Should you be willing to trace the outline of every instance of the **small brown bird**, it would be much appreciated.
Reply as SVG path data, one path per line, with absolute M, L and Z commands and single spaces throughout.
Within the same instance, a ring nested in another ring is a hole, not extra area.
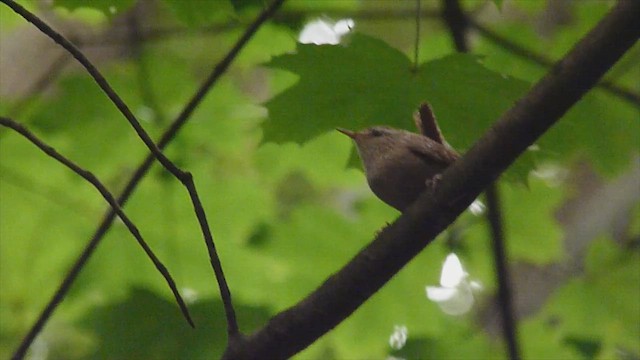
M 416 200 L 418 196 L 430 186 L 439 174 L 459 157 L 458 153 L 447 144 L 441 134 L 434 116 L 428 104 L 424 102 L 414 116 L 415 123 L 423 135 L 383 126 L 376 126 L 357 132 L 341 129 L 337 129 L 354 140 L 365 169 L 367 181 L 371 189 L 382 201 L 395 208 L 402 211 Z

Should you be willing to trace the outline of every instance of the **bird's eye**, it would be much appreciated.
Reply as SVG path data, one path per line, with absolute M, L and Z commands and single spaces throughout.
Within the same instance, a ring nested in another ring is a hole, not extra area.
M 372 136 L 378 137 L 383 135 L 383 133 L 380 129 L 375 128 L 371 129 L 371 132 L 370 132 Z

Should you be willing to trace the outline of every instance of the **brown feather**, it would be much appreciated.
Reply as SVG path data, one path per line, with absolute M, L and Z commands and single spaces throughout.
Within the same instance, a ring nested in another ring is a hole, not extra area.
M 445 141 L 441 131 L 440 130 L 435 116 L 428 102 L 423 102 L 420 106 L 418 110 L 414 114 L 414 121 L 419 132 L 423 135 L 431 139 L 440 144 L 445 144 Z

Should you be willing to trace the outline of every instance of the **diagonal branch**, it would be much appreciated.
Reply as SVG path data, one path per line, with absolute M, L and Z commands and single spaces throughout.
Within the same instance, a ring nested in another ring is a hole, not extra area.
M 272 4 L 260 13 L 256 19 L 252 22 L 223 59 L 215 66 L 211 73 L 199 88 L 180 114 L 163 134 L 158 142 L 158 148 L 163 149 L 170 143 L 178 132 L 186 123 L 192 114 L 210 90 L 227 70 L 236 57 L 263 24 L 274 15 L 285 0 L 274 0 Z M 112 224 L 116 216 L 115 211 L 110 210 L 105 216 L 89 241 L 40 315 L 20 344 L 13 356 L 14 360 L 23 358 L 27 350 L 68 292 L 82 269 Z M 229 339 L 232 340 L 238 337 L 238 330 L 229 290 L 213 241 L 209 241 L 205 238 L 211 264 L 214 270 L 219 286 L 227 320 Z M 150 153 L 137 168 L 117 200 L 122 207 L 130 197 L 139 183 L 149 170 L 154 161 L 154 156 Z
M 183 314 L 193 328 L 194 324 L 187 307 L 180 294 L 173 279 L 166 268 L 153 252 L 143 238 L 138 229 L 123 211 L 119 204 L 111 193 L 99 180 L 93 173 L 82 168 L 70 160 L 59 153 L 53 148 L 45 143 L 21 124 L 5 117 L 0 117 L 0 125 L 14 130 L 23 136 L 51 157 L 57 160 L 93 185 L 110 205 L 113 210 L 124 223 L 143 249 L 147 255 L 152 261 L 156 268 L 166 280 Z
M 211 243 L 213 242 L 211 233 L 207 222 L 206 215 L 199 199 L 192 176 L 189 172 L 182 171 L 170 160 L 163 154 L 143 128 L 128 107 L 112 88 L 104 77 L 80 50 L 62 35 L 51 28 L 34 14 L 19 5 L 12 0 L 1 0 L 14 11 L 36 26 L 42 32 L 48 36 L 70 53 L 72 56 L 82 64 L 99 86 L 107 95 L 129 122 L 135 130 L 138 135 L 158 161 L 187 188 L 191 199 L 206 242 Z
M 420 45 L 421 25 L 421 0 L 416 0 L 415 17 L 415 28 L 414 51 L 414 56 L 413 71 L 417 71 L 419 64 L 419 49 Z
M 0 0 L 18 14 L 38 28 L 41 32 L 49 37 L 70 53 L 87 71 L 99 86 L 129 122 L 137 134 L 147 147 L 164 167 L 179 180 L 183 183 L 187 182 L 188 175 L 176 166 L 173 162 L 166 157 L 156 145 L 124 102 L 117 94 L 104 77 L 99 71 L 81 51 L 61 34 L 53 29 L 38 17 L 21 6 L 13 0 Z
M 469 48 L 468 44 L 467 35 L 469 20 L 462 10 L 458 0 L 442 0 L 443 7 L 441 15 L 442 19 L 446 24 L 455 47 L 456 51 L 465 53 L 469 52 Z
M 425 193 L 392 224 L 380 232 L 376 239 L 339 271 L 330 277 L 317 289 L 297 304 L 275 316 L 265 326 L 225 353 L 224 359 L 281 359 L 290 357 L 305 348 L 345 319 L 377 291 L 462 213 L 464 209 L 535 141 L 542 135 L 601 78 L 604 74 L 640 37 L 640 2 L 623 0 L 591 31 L 520 100 L 498 120 L 495 124 L 467 153 L 444 172 L 437 193 Z
M 268 7 L 264 9 L 250 25 L 229 51 L 227 55 L 216 65 L 211 73 L 196 92 L 176 119 L 163 134 L 158 143 L 159 148 L 164 148 L 184 125 L 212 87 L 226 71 L 236 57 L 263 24 L 274 15 L 286 0 L 274 0 Z M 213 240 L 205 238 L 211 265 L 214 271 L 219 287 L 227 321 L 229 339 L 234 342 L 239 336 L 239 331 L 234 310 L 232 305 L 231 296 Z M 125 201 L 131 194 L 139 182 L 149 169 L 153 161 L 152 157 L 148 156 L 138 168 L 125 188 L 121 196 Z M 113 213 L 103 220 L 100 228 L 104 227 L 108 228 L 113 220 Z

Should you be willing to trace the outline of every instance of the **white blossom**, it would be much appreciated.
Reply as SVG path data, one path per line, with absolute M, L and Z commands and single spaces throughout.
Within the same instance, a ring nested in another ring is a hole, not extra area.
M 342 19 L 335 22 L 331 21 L 331 20 L 317 19 L 306 24 L 299 36 L 298 41 L 304 44 L 308 44 L 312 43 L 318 45 L 328 44 L 333 45 L 339 44 L 343 36 L 348 33 L 354 28 L 355 24 L 352 19 Z
M 406 326 L 402 325 L 394 325 L 394 330 L 389 339 L 389 344 L 394 350 L 398 350 L 402 348 L 406 343 L 408 335 L 408 330 Z
M 426 296 L 431 300 L 437 303 L 443 312 L 450 315 L 460 315 L 464 314 L 470 310 L 475 301 L 473 293 L 474 290 L 478 290 L 482 287 L 477 281 L 468 281 L 468 273 L 465 272 L 460 261 L 456 255 L 452 253 L 447 256 L 443 266 L 440 281 L 440 286 L 426 286 Z
M 477 199 L 472 202 L 472 203 L 468 208 L 473 215 L 478 216 L 482 215 L 485 211 L 486 207 L 483 202 Z

